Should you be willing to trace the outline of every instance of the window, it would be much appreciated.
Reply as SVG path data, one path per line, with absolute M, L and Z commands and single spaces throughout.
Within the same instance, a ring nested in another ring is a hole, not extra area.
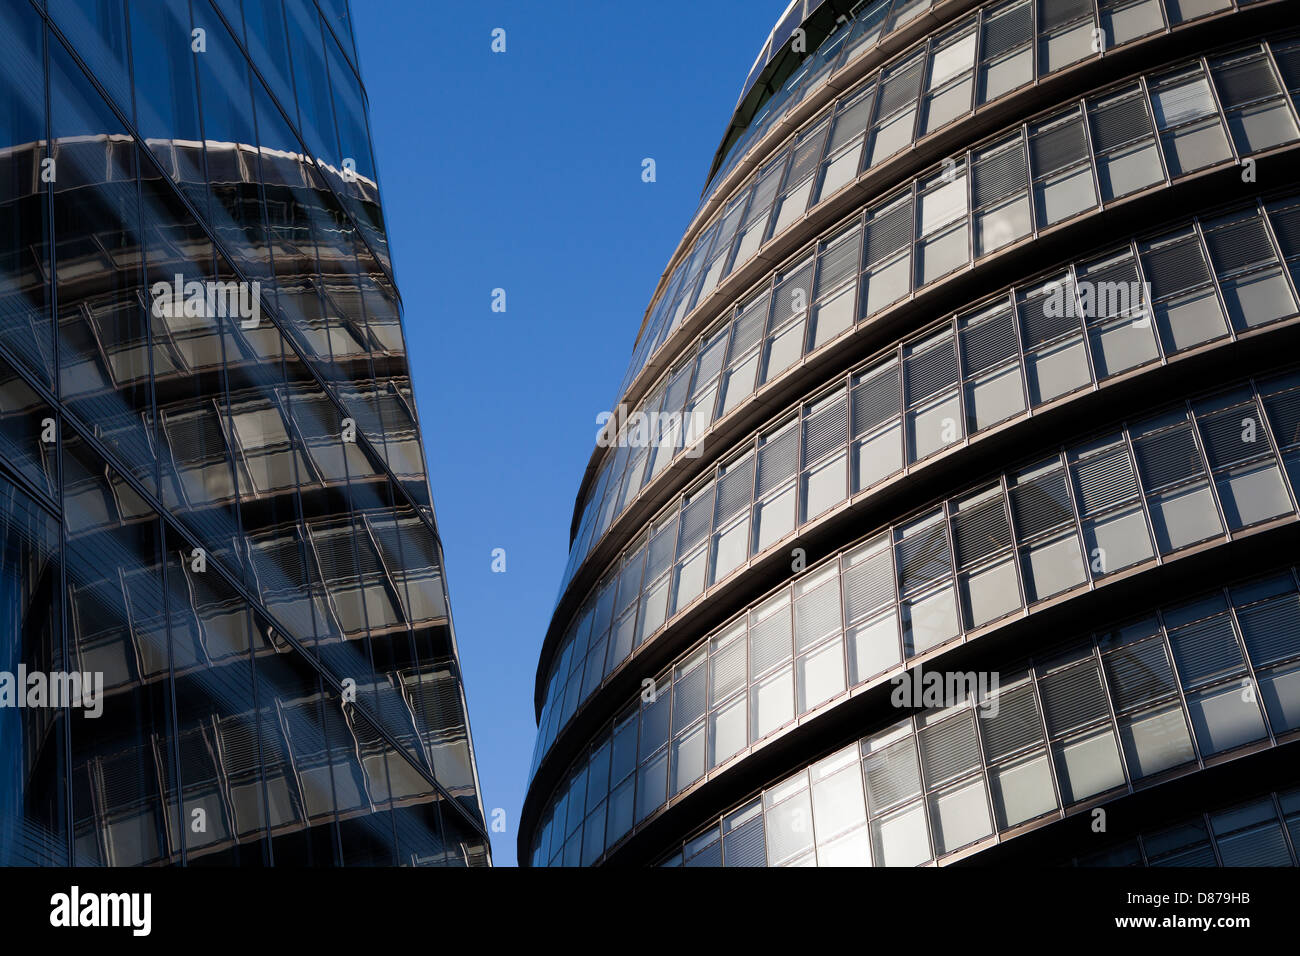
M 947 523 L 942 512 L 937 512 L 895 529 L 898 583 L 904 632 L 904 650 L 908 657 L 916 656 L 944 643 L 959 634 L 959 628 L 952 581 L 952 566 L 948 540 Z
M 1031 603 L 1056 595 L 1087 580 L 1065 470 L 1058 459 L 1051 459 L 1040 465 L 1008 477 L 1011 510 L 1015 526 L 1026 598 Z
M 800 498 L 803 506 L 800 517 L 800 524 L 818 516 L 844 500 L 847 495 L 847 466 L 848 404 L 846 394 L 842 391 L 809 405 L 804 411 L 803 432 L 804 455 Z
M 1078 266 L 1076 272 L 1082 310 L 1098 380 L 1102 380 L 1159 358 L 1146 287 L 1139 277 L 1135 256 L 1128 248 Z
M 847 649 L 850 685 L 856 685 L 901 662 L 899 626 L 895 609 L 894 572 L 889 535 L 882 535 L 850 551 L 842 558 L 844 619 L 847 626 Z
M 788 723 L 794 716 L 794 698 L 790 596 L 787 589 L 750 612 L 749 644 L 751 685 L 750 694 L 750 739 L 757 741 Z
M 1097 173 L 1104 201 L 1114 200 L 1163 181 L 1164 175 L 1145 96 L 1140 87 L 1131 89 L 1091 104 L 1088 110 L 1093 146 L 1097 156 Z
M 1194 405 L 1198 427 L 1224 514 L 1230 528 L 1235 530 L 1295 511 L 1270 443 L 1268 432 L 1253 395 L 1247 388 L 1230 393 Z
M 1208 80 L 1199 65 L 1154 79 L 1149 85 L 1152 103 L 1170 176 L 1175 178 L 1231 158 L 1231 153 L 1224 128 L 1218 114 Z
M 1096 205 L 1097 200 L 1082 113 L 1076 109 L 1044 122 L 1031 125 L 1029 132 L 1029 150 L 1034 178 L 1034 200 L 1040 229 L 1062 222 Z
M 1119 45 L 1164 29 L 1165 25 L 1159 0 L 1099 0 L 1098 4 L 1101 17 L 1101 23 L 1107 47 Z
M 782 194 L 776 204 L 776 212 L 770 234 L 774 236 L 782 232 L 803 215 L 814 186 L 816 174 L 826 140 L 829 120 L 823 116 L 813 127 L 799 134 L 794 144 Z
M 789 155 L 787 151 L 769 163 L 760 173 L 752 190 L 751 197 L 742 227 L 737 238 L 737 245 L 733 260 L 733 270 L 749 260 L 759 248 L 766 235 L 768 218 Z
M 1211 815 L 1211 823 L 1222 862 L 1225 867 L 1248 866 L 1293 866 L 1292 856 L 1272 801 L 1268 796 L 1245 805 Z
M 916 253 L 917 287 L 930 283 L 966 264 L 969 260 L 967 179 L 964 164 L 959 164 L 944 173 L 920 184 L 919 199 L 919 240 Z
M 1248 677 L 1243 652 L 1222 592 L 1167 610 L 1163 614 L 1179 676 L 1185 691 L 1188 709 L 1200 751 L 1205 756 L 1221 753 L 1267 736 L 1253 684 Z
M 818 864 L 822 866 L 847 865 L 866 865 L 870 863 L 869 836 L 866 826 L 867 816 L 858 745 L 854 744 L 813 765 L 810 769 L 814 825 L 818 847 Z
M 933 41 L 928 67 L 921 121 L 917 136 L 923 136 L 938 129 L 970 111 L 972 102 L 973 75 L 976 47 L 976 32 L 973 25 L 961 27 L 945 37 Z
M 1181 410 L 1132 428 L 1133 445 L 1159 551 L 1166 554 L 1223 533 L 1214 499 L 1210 491 L 1205 469 L 1191 426 Z
M 974 208 L 974 253 L 976 257 L 987 255 L 1029 234 L 1032 230 L 1030 209 L 1028 167 L 1021 137 L 1017 135 L 1003 143 L 976 153 L 972 161 L 972 201 Z
M 754 391 L 760 352 L 759 345 L 763 341 L 770 303 L 770 292 L 766 290 L 740 309 L 733 323 L 726 369 L 722 376 L 722 394 L 719 417 L 727 414 Z
M 958 319 L 967 424 L 969 432 L 981 431 L 1023 412 L 1026 406 L 1023 376 L 1020 364 L 1014 313 L 1009 303 L 1004 302 L 982 312 Z
M 646 554 L 644 577 L 645 582 L 643 604 L 639 622 L 636 642 L 637 647 L 657 631 L 666 619 L 670 586 L 670 577 L 677 538 L 678 513 L 674 509 L 654 524 Z
M 1250 210 L 1207 222 L 1203 226 L 1206 243 L 1233 327 L 1241 332 L 1297 313 L 1296 301 L 1263 221 L 1256 210 Z
M 1254 668 L 1262 702 L 1274 734 L 1283 734 L 1300 728 L 1300 600 L 1292 573 L 1285 573 L 1232 590 L 1232 598 L 1245 647 Z
M 924 805 L 921 800 L 922 786 L 915 739 L 909 721 L 901 726 L 860 741 L 870 820 L 873 862 L 878 866 L 916 866 L 931 859 L 929 830 Z
M 1063 803 L 1068 806 L 1125 784 L 1125 778 L 1096 660 L 1090 647 L 1062 659 L 1059 664 L 1048 666 L 1040 675 L 1039 690 Z
M 743 456 L 724 467 L 718 480 L 717 513 L 714 523 L 715 531 L 713 535 L 709 583 L 714 583 L 731 574 L 749 555 L 750 506 L 753 494 L 754 468 L 754 454 L 747 451 Z
M 854 376 L 851 395 L 852 427 L 852 490 L 856 492 L 866 489 L 903 468 L 903 446 L 901 420 L 901 392 L 900 369 L 897 359 L 891 359 L 884 364 Z
M 1089 446 L 1068 453 L 1084 538 L 1085 552 L 1094 579 L 1127 568 L 1155 556 L 1139 494 L 1134 465 L 1122 435 L 1098 441 Z
M 1231 9 L 1231 0 L 1165 0 L 1165 4 L 1168 11 L 1170 23 L 1173 24 L 1190 21 L 1214 12 Z
M 808 346 L 809 351 L 818 349 L 852 327 L 856 313 L 856 279 L 859 271 L 862 242 L 861 227 L 856 225 L 849 230 L 823 243 L 818 258 L 818 269 L 815 290 L 816 303 L 813 309 Z
M 866 130 L 874 102 L 874 85 L 848 99 L 837 107 L 836 116 L 817 185 L 816 202 L 820 202 L 856 179 L 860 167 Z
M 846 690 L 844 647 L 840 617 L 840 582 L 838 562 L 830 562 L 821 569 L 802 578 L 794 583 L 794 632 L 796 659 L 796 682 L 797 712 L 802 715 Z
M 970 707 L 962 707 L 950 716 L 946 710 L 917 717 L 919 728 L 917 737 L 936 854 L 941 855 L 960 849 L 992 833 L 992 823 L 973 711 Z
M 1039 58 L 1039 75 L 1050 74 L 1098 52 L 1094 47 L 1094 32 L 1093 3 L 1089 0 L 1038 0 Z
M 1014 89 L 1033 81 L 1034 77 L 1033 39 L 1034 35 L 1032 0 L 1019 0 L 983 14 L 981 28 L 981 60 L 979 71 L 978 102 L 982 104 L 999 98 Z
M 958 587 L 965 627 L 970 630 L 991 622 L 1020 607 L 1021 601 L 1005 499 L 1000 485 L 995 485 L 951 504 L 953 547 L 957 563 Z
M 792 422 L 778 430 L 760 438 L 757 456 L 758 471 L 755 496 L 754 515 L 753 553 L 760 553 L 792 531 L 795 525 L 796 476 L 798 467 L 800 432 L 798 423 Z
M 705 545 L 711 528 L 715 491 L 714 484 L 710 483 L 683 498 L 677 553 L 677 564 L 674 583 L 674 591 L 670 614 L 676 614 L 698 596 L 704 588 L 708 549 Z
M 672 694 L 673 751 L 672 756 L 672 794 L 678 794 L 701 777 L 705 770 L 706 742 L 705 725 L 703 719 L 705 713 L 708 669 L 706 651 L 702 649 L 685 662 L 676 666 L 673 673 Z
M 1021 327 L 1021 338 L 1025 353 L 1025 367 L 1031 405 L 1037 406 L 1088 385 L 1092 381 L 1079 318 L 1075 286 L 1072 278 L 1068 273 L 1046 285 L 1017 294 L 1017 304 Z
M 908 61 L 886 70 L 881 78 L 874 122 L 871 133 L 871 143 L 867 166 L 875 166 L 912 143 L 920 83 L 924 72 L 923 68 L 924 54 L 919 53 Z
M 862 318 L 869 317 L 904 297 L 910 292 L 911 252 L 914 230 L 912 195 L 909 191 L 871 211 L 867 215 L 864 244 L 864 261 L 867 266 L 862 278 L 859 301 Z
M 1155 322 L 1166 353 L 1171 354 L 1229 334 L 1227 325 L 1201 243 L 1193 228 L 1140 245 L 1142 268 L 1150 287 Z
M 1290 375 L 1264 383 L 1260 389 L 1272 428 L 1294 489 L 1300 481 L 1300 391 L 1296 390 L 1300 383 L 1300 376 Z
M 1300 137 L 1292 111 L 1266 54 L 1257 48 L 1249 54 L 1225 57 L 1212 62 L 1211 69 L 1217 91 L 1238 153 L 1242 155 L 1262 151 Z
M 949 328 L 930 338 L 904 347 L 904 380 L 909 462 L 916 462 L 964 438 L 962 405 L 959 390 L 959 370 L 955 339 Z
M 747 663 L 746 623 L 743 619 L 710 640 L 709 651 L 709 716 L 708 765 L 710 769 L 724 762 L 747 745 L 746 685 Z
M 813 848 L 814 842 L 810 796 L 807 783 L 807 772 L 805 771 L 767 791 L 764 796 L 768 866 L 797 865 L 802 862 L 802 855 Z
M 766 384 L 801 358 L 805 340 L 805 328 L 812 294 L 813 260 L 809 258 L 787 270 L 778 277 L 773 296 L 773 309 L 770 327 L 765 344 L 760 382 Z
M 710 253 L 711 259 L 705 271 L 701 295 L 707 294 L 730 272 L 732 253 L 735 245 L 734 240 L 747 208 L 748 193 L 743 191 L 739 198 L 733 201 L 722 217 Z
M 1004 677 L 990 706 L 978 708 L 979 727 L 989 765 L 988 775 L 997 829 L 1002 830 L 1016 826 L 1057 809 L 1043 723 L 1032 684 L 1027 676 L 1011 675 L 1010 680 Z

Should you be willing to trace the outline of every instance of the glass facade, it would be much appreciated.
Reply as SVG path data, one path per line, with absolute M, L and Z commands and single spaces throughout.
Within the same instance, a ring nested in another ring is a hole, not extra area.
M 0 538 L 2 676 L 26 675 L 26 704 L 0 706 L 6 768 L 0 775 L 0 864 L 488 865 L 490 857 L 392 267 L 379 198 L 366 106 L 346 3 L 305 0 L 0 0 L 6 54 L 0 72 Z M 57 697 L 54 684 L 74 677 L 99 692 Z M 32 706 L 36 678 L 50 681 L 44 705 Z
M 575 506 L 570 553 L 536 676 L 537 733 L 518 855 L 531 866 L 663 862 L 693 865 L 914 865 L 952 862 L 1150 787 L 1176 788 L 1205 768 L 1297 742 L 1297 593 L 1289 558 L 1300 526 L 1300 373 L 1286 361 L 1300 327 L 1300 37 L 1271 2 L 985 3 L 958 11 L 880 0 L 827 27 L 812 4 L 792 4 L 756 61 L 694 217 L 649 306 L 616 404 L 625 411 L 597 444 Z M 951 659 L 1001 680 L 1002 711 L 971 698 L 883 717 L 867 703 L 921 669 L 942 671 Z M 1225 837 L 1270 826 L 1278 862 L 1296 862 L 1289 831 L 1294 780 L 1239 795 L 1269 809 L 1220 827 Z M 1244 547 L 1282 570 L 1243 583 L 1225 570 L 1223 587 L 1187 604 L 1180 574 Z M 1230 800 L 1202 815 L 1206 853 L 1227 865 L 1215 821 L 1236 812 Z M 1141 863 L 1165 853 L 1144 847 L 1167 821 L 1153 820 L 1133 842 Z M 1080 638 L 1063 642 L 1035 628 L 1065 615 Z M 737 778 L 769 780 L 741 804 L 727 790 Z M 1113 623 L 1110 594 L 1139 605 L 1132 619 Z M 817 42 L 794 57 L 788 39 L 801 24 Z

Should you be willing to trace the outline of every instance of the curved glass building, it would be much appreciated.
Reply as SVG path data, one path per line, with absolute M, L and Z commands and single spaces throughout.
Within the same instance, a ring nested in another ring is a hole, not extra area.
M 538 666 L 535 693 L 539 730 L 519 838 L 519 859 L 540 865 L 926 865 L 1012 863 L 1295 864 L 1300 843 L 1300 582 L 1296 566 L 1300 513 L 1300 41 L 1293 3 L 1237 0 L 794 0 L 759 53 L 711 166 L 702 199 L 645 312 L 629 368 L 577 495 L 568 565 Z
M 402 328 L 347 0 L 0 0 L 0 505 L 0 864 L 486 865 L 489 852 Z

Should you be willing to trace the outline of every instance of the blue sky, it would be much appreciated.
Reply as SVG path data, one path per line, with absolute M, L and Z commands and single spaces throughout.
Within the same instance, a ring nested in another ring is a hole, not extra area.
M 407 341 L 447 571 L 485 808 L 506 810 L 507 832 L 493 834 L 494 863 L 514 865 L 517 828 L 536 729 L 532 702 L 536 661 L 565 563 L 573 500 L 597 433 L 595 417 L 613 402 L 649 297 L 699 198 L 704 178 L 744 79 L 785 0 L 683 0 L 649 3 L 547 3 L 529 0 L 454 3 L 421 0 L 353 0 L 352 10 L 397 278 L 404 300 Z M 506 289 L 506 313 L 491 311 L 492 289 Z M 657 182 L 642 182 L 642 159 L 655 159 Z M 491 572 L 495 547 L 506 550 L 506 573 Z M 506 53 L 490 50 L 495 28 L 506 30 Z

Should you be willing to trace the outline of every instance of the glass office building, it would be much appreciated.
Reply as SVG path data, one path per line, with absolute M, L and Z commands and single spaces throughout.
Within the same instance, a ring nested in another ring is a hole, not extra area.
M 519 838 L 520 860 L 542 865 L 928 865 L 1009 863 L 1296 865 L 1300 839 L 1300 576 L 1300 361 L 1300 38 L 1293 3 L 1232 0 L 793 0 L 757 57 L 709 170 L 702 198 L 647 307 L 615 405 L 624 409 L 595 448 L 576 498 L 569 559 L 536 674 L 538 734 Z
M 370 139 L 366 103 L 345 0 L 0 0 L 0 596 L 0 864 L 488 865 L 489 853 L 458 662 Z

